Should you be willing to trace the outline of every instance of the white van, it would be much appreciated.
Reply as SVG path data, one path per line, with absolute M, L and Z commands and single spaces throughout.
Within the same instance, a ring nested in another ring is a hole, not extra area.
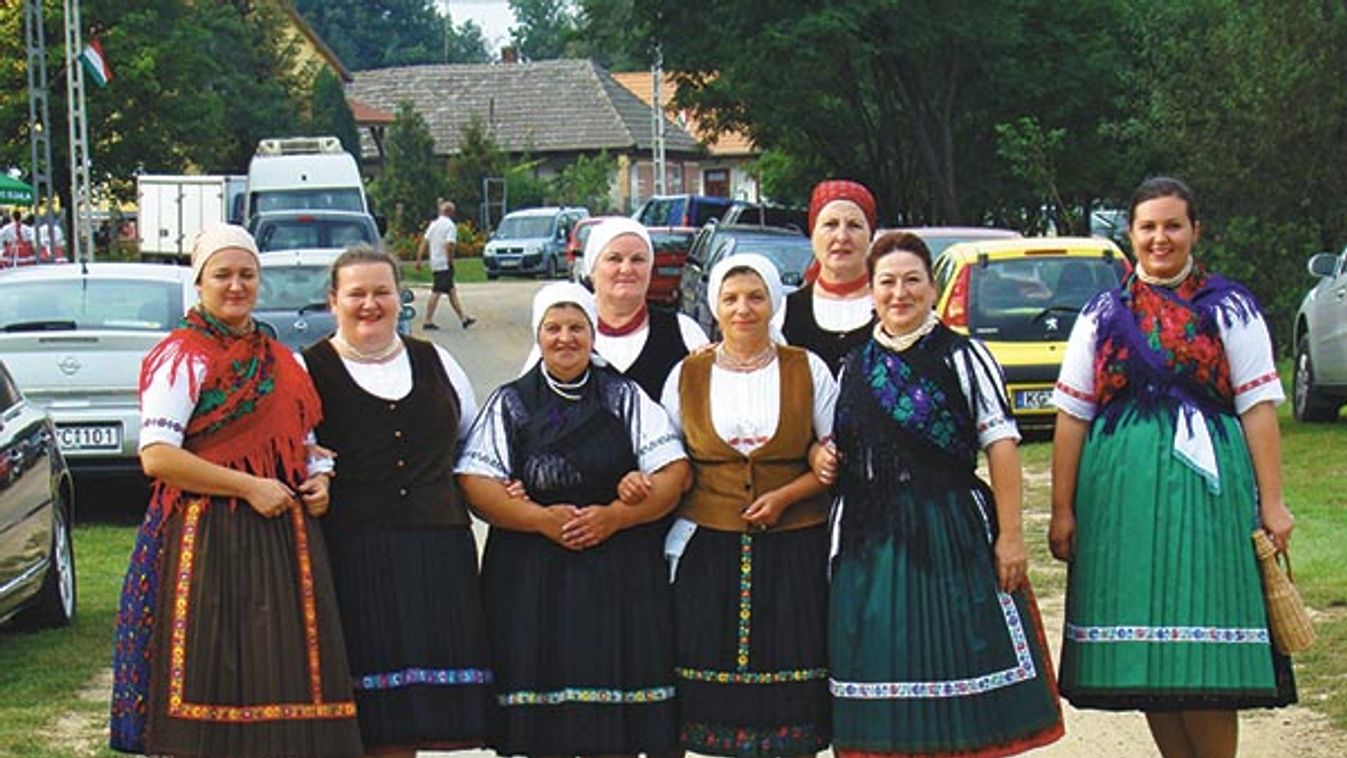
M 334 210 L 370 213 L 362 181 L 354 158 L 344 150 L 338 137 L 319 137 L 303 137 L 261 140 L 249 165 L 245 219 L 250 219 L 258 213 L 300 210 Z

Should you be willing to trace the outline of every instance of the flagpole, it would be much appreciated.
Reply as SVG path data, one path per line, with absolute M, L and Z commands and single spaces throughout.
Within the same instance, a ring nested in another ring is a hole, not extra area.
M 79 0 L 64 0 L 65 34 L 65 48 L 69 123 L 71 187 L 71 240 L 73 261 L 92 261 L 94 256 L 91 220 L 92 208 L 84 75 L 83 68 L 75 58 L 83 51 Z

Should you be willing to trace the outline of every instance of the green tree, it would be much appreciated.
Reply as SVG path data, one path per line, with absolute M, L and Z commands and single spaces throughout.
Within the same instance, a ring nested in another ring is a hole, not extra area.
M 1035 115 L 1045 129 L 1063 129 L 1062 163 L 1057 166 L 1063 199 L 1074 204 L 1094 191 L 1099 164 L 1110 165 L 1107 152 L 1093 152 L 1101 141 L 1100 124 L 1116 114 L 1120 75 L 1126 61 L 1114 20 L 1118 14 L 1110 0 L 1089 0 L 1068 4 L 1039 0 L 950 4 L 933 0 L 855 0 L 845 3 L 804 0 L 664 0 L 636 6 L 645 28 L 657 30 L 667 70 L 679 72 L 678 104 L 691 108 L 714 128 L 736 128 L 748 132 L 759 146 L 786 154 L 811 177 L 850 176 L 875 189 L 886 223 L 980 222 L 1039 204 L 996 150 L 996 125 Z
M 437 201 L 443 189 L 443 176 L 440 162 L 434 154 L 434 142 L 426 122 L 414 109 L 410 102 L 404 101 L 397 106 L 394 122 L 387 133 L 385 144 L 385 155 L 382 175 L 372 183 L 371 190 L 379 207 L 389 214 L 389 232 L 394 235 L 418 234 L 424 221 L 435 214 Z
M 450 18 L 439 14 L 435 0 L 297 0 L 296 8 L 349 68 L 359 70 L 428 63 L 480 63 L 489 61 L 489 54 L 480 27 L 471 21 L 455 27 Z
M 314 80 L 309 132 L 314 135 L 333 135 L 339 138 L 345 150 L 359 161 L 360 153 L 360 142 L 358 129 L 352 112 L 346 99 L 342 84 L 338 77 L 329 70 L 323 69 Z
M 1342 86 L 1342 72 L 1347 70 L 1347 10 L 1342 5 L 1300 0 L 1204 0 L 1164 6 L 1129 0 L 1128 31 L 1140 53 L 1130 83 L 1128 118 L 1118 120 L 1113 131 L 1129 158 L 1133 184 L 1147 174 L 1168 173 L 1186 178 L 1198 194 L 1204 229 L 1196 254 L 1211 268 L 1249 284 L 1266 309 L 1282 353 L 1294 347 L 1287 344 L 1297 303 L 1309 284 L 1303 266 L 1309 252 L 1340 248 L 1347 235 L 1347 162 L 1347 91 Z
M 520 25 L 510 28 L 512 42 L 525 60 L 542 60 L 566 57 L 568 46 L 576 33 L 577 25 L 576 13 L 570 0 L 509 0 L 509 5 Z
M 473 221 L 479 228 L 483 227 L 481 211 L 483 179 L 487 177 L 502 177 L 505 169 L 505 159 L 480 116 L 475 113 L 462 128 L 457 151 L 448 161 L 448 196 L 455 201 L 461 218 Z
M 569 206 L 583 206 L 594 212 L 601 212 L 610 206 L 611 186 L 614 170 L 613 163 L 605 150 L 594 156 L 579 156 L 575 162 L 559 171 L 552 181 L 551 195 L 557 203 Z
M 105 30 L 98 36 L 116 77 L 107 88 L 89 87 L 86 97 L 93 179 L 124 200 L 133 197 L 135 173 L 243 172 L 259 138 L 293 133 L 301 92 L 293 75 L 292 52 L 282 40 L 271 5 L 242 2 L 201 3 L 184 0 L 142 0 L 133 4 L 113 0 L 83 0 L 82 18 L 89 27 Z M 0 164 L 28 166 L 26 63 L 21 7 L 11 2 L 14 13 L 0 14 L 0 119 Z M 68 147 L 61 3 L 48 0 L 44 9 L 48 53 L 53 161 L 53 179 L 65 206 L 69 207 Z

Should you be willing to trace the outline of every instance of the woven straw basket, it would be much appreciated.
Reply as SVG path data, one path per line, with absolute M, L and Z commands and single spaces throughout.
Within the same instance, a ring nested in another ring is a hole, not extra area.
M 1311 646 L 1315 638 L 1315 631 L 1302 599 L 1294 584 L 1289 557 L 1286 553 L 1279 553 L 1267 534 L 1261 529 L 1255 529 L 1251 536 L 1262 580 L 1272 641 L 1278 651 L 1287 655 L 1303 652 Z M 1285 563 L 1284 570 L 1278 561 L 1279 554 Z

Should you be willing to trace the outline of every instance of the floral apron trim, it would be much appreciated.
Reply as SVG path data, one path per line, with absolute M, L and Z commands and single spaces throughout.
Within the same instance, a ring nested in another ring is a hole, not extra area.
M 385 690 L 417 685 L 480 685 L 494 683 L 494 675 L 491 669 L 475 668 L 447 669 L 436 669 L 412 667 L 399 671 L 360 675 L 353 678 L 352 685 L 354 690 Z
M 1271 641 L 1267 628 L 1235 628 L 1200 626 L 1142 626 L 1138 625 L 1082 626 L 1069 623 L 1065 625 L 1064 636 L 1067 641 L 1078 643 L 1122 643 L 1127 642 L 1172 643 L 1247 644 L 1267 644 Z
M 1021 617 L 1011 595 L 998 591 L 998 598 L 1016 656 L 1016 665 L 999 671 L 975 677 L 951 680 L 918 682 L 853 682 L 829 679 L 829 688 L 834 697 L 845 699 L 873 700 L 943 698 L 972 696 L 1034 679 L 1037 673 Z
M 262 721 L 353 718 L 356 714 L 354 701 L 323 702 L 316 604 L 314 594 L 314 580 L 303 514 L 298 507 L 289 509 L 294 528 L 304 622 L 311 702 L 246 705 L 219 705 L 188 702 L 185 697 L 187 633 L 191 589 L 199 524 L 207 499 L 201 498 L 187 502 L 181 539 L 180 564 L 175 581 L 170 653 L 168 716 L 199 721 L 246 723 Z

